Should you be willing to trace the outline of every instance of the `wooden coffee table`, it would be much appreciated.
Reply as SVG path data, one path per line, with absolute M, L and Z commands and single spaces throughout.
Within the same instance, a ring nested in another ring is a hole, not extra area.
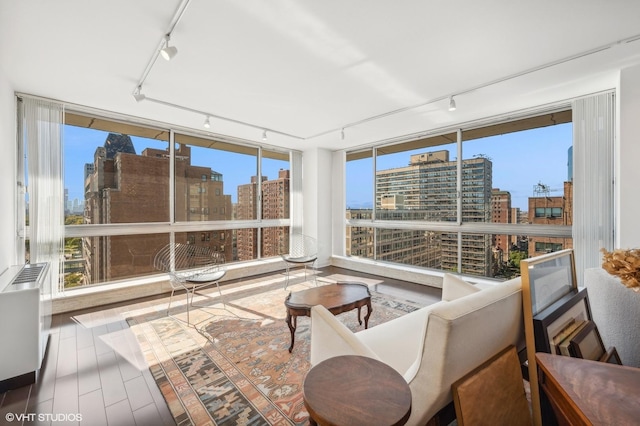
M 309 414 L 310 425 L 339 425 L 343 426 L 376 425 L 404 425 L 409 418 L 411 411 L 412 396 L 409 386 L 402 376 L 391 367 L 377 360 L 362 356 L 347 355 L 326 359 L 309 370 L 303 384 L 303 400 Z
M 371 299 L 371 295 L 368 286 L 362 283 L 352 282 L 338 282 L 340 283 L 325 285 L 296 292 L 289 293 L 284 303 L 287 310 L 287 316 L 286 321 L 291 333 L 291 344 L 288 351 L 291 353 L 294 345 L 294 339 L 298 316 L 311 316 L 311 308 L 316 305 L 322 305 L 335 315 L 355 309 L 358 309 L 358 322 L 362 325 L 361 314 L 361 307 L 367 306 L 367 313 L 364 319 L 365 323 L 365 328 L 368 328 L 368 320 L 372 312 Z

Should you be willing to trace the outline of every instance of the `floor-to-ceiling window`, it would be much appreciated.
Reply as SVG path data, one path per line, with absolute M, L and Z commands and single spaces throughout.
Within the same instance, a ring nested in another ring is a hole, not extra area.
M 571 233 L 572 201 L 572 134 L 571 111 L 567 108 L 519 119 L 448 131 L 393 145 L 376 147 L 370 150 L 347 153 L 346 178 L 347 255 L 371 258 L 397 263 L 478 276 L 504 278 L 519 275 L 519 259 L 572 247 Z
M 126 118 L 103 117 L 81 110 L 66 112 L 64 129 L 65 245 L 62 273 L 65 289 L 115 282 L 158 273 L 152 264 L 156 252 L 170 241 L 206 246 L 224 254 L 227 262 L 239 262 L 280 255 L 287 248 L 290 210 L 289 195 L 289 151 L 250 145 L 172 130 L 167 126 L 135 123 Z M 29 221 L 28 195 L 25 203 L 27 230 Z

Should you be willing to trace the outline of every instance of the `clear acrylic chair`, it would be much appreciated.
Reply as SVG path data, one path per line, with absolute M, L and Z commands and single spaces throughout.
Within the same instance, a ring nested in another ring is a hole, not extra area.
M 213 250 L 210 247 L 179 243 L 164 246 L 156 255 L 154 259 L 154 267 L 158 270 L 168 274 L 172 290 L 167 310 L 168 315 L 170 309 L 175 290 L 185 290 L 187 298 L 187 323 L 190 324 L 190 308 L 193 304 L 193 299 L 196 291 L 215 284 L 217 286 L 220 297 L 224 306 L 226 305 L 220 289 L 219 282 L 226 274 L 224 254 Z
M 286 290 L 289 283 L 291 267 L 304 266 L 305 274 L 305 282 L 307 278 L 307 266 L 310 265 L 313 272 L 315 286 L 317 285 L 316 270 L 316 264 L 318 252 L 317 247 L 317 241 L 315 238 L 302 234 L 291 234 L 290 237 L 289 253 L 281 254 L 286 266 L 286 279 L 284 289 Z

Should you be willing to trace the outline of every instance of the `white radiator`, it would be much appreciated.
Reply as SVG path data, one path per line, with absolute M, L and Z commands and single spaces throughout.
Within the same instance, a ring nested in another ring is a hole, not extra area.
M 0 392 L 26 385 L 35 381 L 43 359 L 47 344 L 51 322 L 51 293 L 48 263 L 37 263 L 10 267 L 0 275 L 0 343 Z

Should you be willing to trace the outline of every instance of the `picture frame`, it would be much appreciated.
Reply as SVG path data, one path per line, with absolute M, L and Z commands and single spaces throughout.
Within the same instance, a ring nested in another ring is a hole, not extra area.
M 621 360 L 615 347 L 611 346 L 599 361 L 602 362 L 615 364 L 619 365 L 623 365 Z
M 589 321 L 584 328 L 571 339 L 570 344 L 570 352 L 572 356 L 579 358 L 597 361 L 607 354 L 601 337 L 596 325 L 593 321 Z
M 534 346 L 536 352 L 555 353 L 552 349 L 553 347 L 553 339 L 571 320 L 586 321 L 592 319 L 589 305 L 587 289 L 583 288 L 565 295 L 546 309 L 532 318 L 534 333 Z
M 543 321 L 538 315 L 544 313 L 545 323 L 552 324 L 563 313 L 554 314 L 556 310 L 560 309 L 578 293 L 575 269 L 575 261 L 573 249 L 567 249 L 527 259 L 523 259 L 520 263 L 522 286 L 523 308 L 529 381 L 530 383 L 533 425 L 541 426 L 544 418 L 552 414 L 542 413 L 541 398 L 535 354 L 537 350 L 550 353 L 549 333 L 548 326 L 540 328 L 537 339 L 534 328 L 534 316 L 538 317 L 538 321 Z
M 563 296 L 577 289 L 577 280 L 575 270 L 575 259 L 573 249 L 567 249 L 528 259 L 521 260 L 521 272 L 523 283 L 523 289 L 526 287 L 531 307 L 531 312 L 532 316 L 536 315 L 546 309 Z

